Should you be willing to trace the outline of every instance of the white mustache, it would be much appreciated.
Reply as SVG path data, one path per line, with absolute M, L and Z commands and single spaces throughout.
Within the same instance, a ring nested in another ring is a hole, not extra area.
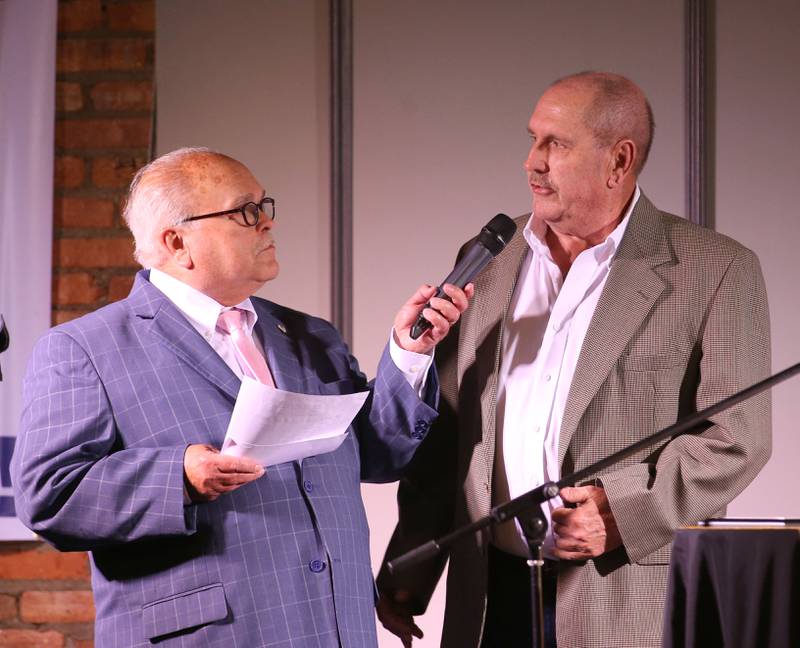
M 537 185 L 547 189 L 555 191 L 556 187 L 544 176 L 536 174 L 531 174 L 530 177 L 529 182 Z

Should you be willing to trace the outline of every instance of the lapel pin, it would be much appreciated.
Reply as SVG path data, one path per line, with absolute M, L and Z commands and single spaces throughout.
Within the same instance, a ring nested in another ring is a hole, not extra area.
M 287 330 L 284 324 L 282 323 L 278 323 L 277 326 L 278 330 L 282 332 L 283 334 L 287 334 Z

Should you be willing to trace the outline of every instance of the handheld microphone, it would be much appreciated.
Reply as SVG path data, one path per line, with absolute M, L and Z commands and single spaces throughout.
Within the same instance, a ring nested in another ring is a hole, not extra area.
M 482 229 L 477 238 L 438 288 L 434 296 L 450 300 L 441 287 L 444 283 L 449 283 L 462 288 L 475 278 L 494 257 L 501 252 L 516 232 L 516 224 L 507 215 L 500 213 L 490 220 Z M 421 311 L 415 323 L 411 328 L 410 337 L 416 339 L 432 326 L 423 316 Z M 431 306 L 429 301 L 422 310 Z

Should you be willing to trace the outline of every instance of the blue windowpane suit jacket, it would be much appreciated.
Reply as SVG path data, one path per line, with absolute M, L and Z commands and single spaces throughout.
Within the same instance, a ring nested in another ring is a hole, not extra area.
M 368 383 L 338 333 L 329 323 L 258 298 L 252 300 L 258 316 L 257 326 L 277 388 L 300 393 L 339 394 L 370 390 L 372 394 L 351 427 L 346 441 L 334 452 L 268 468 L 265 476 L 211 502 L 184 506 L 183 457 L 187 445 L 203 442 L 220 448 L 241 381 L 142 270 L 128 298 L 52 330 L 36 345 L 24 383 L 24 414 L 12 465 L 18 516 L 32 529 L 61 550 L 90 550 L 96 610 L 95 644 L 102 647 L 166 646 L 376 647 L 373 580 L 370 565 L 367 521 L 360 495 L 359 481 L 388 481 L 397 477 L 434 420 L 438 383 L 432 372 L 424 402 L 418 398 L 385 350 L 374 383 Z

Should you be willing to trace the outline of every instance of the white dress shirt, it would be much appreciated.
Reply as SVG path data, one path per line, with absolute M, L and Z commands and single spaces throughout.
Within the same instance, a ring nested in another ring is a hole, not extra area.
M 212 298 L 174 277 L 155 268 L 150 268 L 150 282 L 164 294 L 178 309 L 198 332 L 220 356 L 238 377 L 242 379 L 243 373 L 238 361 L 231 338 L 217 329 L 217 323 L 220 312 L 231 309 L 218 303 Z M 433 356 L 406 351 L 399 346 L 391 334 L 390 339 L 390 354 L 395 364 L 401 371 L 407 381 L 420 397 L 423 392 Z M 257 315 L 250 299 L 248 298 L 235 306 L 247 313 L 245 329 L 248 334 L 252 336 L 260 353 L 264 354 L 263 342 L 254 330 L 257 319 Z
M 498 389 L 495 462 L 493 484 L 493 504 L 500 504 L 548 481 L 560 479 L 558 457 L 560 430 L 566 402 L 583 341 L 609 273 L 610 266 L 640 193 L 638 186 L 622 220 L 604 242 L 581 252 L 573 262 L 565 280 L 545 241 L 547 225 L 531 217 L 523 232 L 530 249 L 524 260 L 504 325 L 502 353 Z M 500 525 L 494 534 L 493 544 L 504 551 L 527 557 L 526 544 L 517 524 Z M 559 497 L 543 506 L 548 523 L 548 533 L 543 546 L 545 555 L 552 558 L 553 539 L 550 516 L 553 509 L 562 505 Z

